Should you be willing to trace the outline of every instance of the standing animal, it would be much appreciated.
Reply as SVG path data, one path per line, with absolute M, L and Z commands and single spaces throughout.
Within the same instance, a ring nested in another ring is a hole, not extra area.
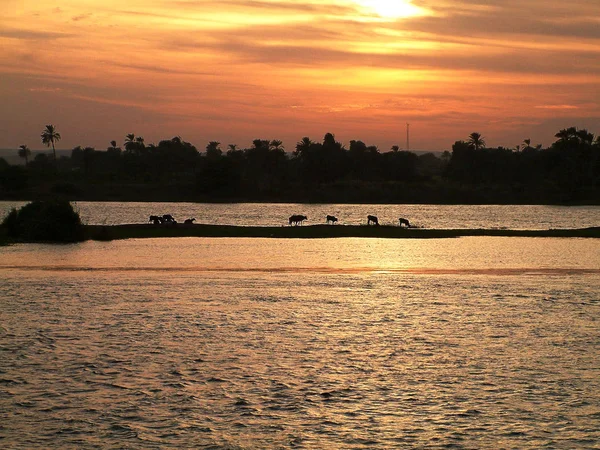
M 166 223 L 176 223 L 176 222 L 172 215 L 168 214 L 166 214 L 162 216 L 163 221 Z
M 327 215 L 326 218 L 326 222 L 329 223 L 335 224 L 338 221 L 337 217 L 331 215 Z
M 289 224 L 291 225 L 293 224 L 298 225 L 302 225 L 303 220 L 307 220 L 307 217 L 303 215 L 291 215 L 289 219 Z
M 403 218 L 399 218 L 399 224 L 401 228 L 403 226 L 401 225 L 406 225 L 407 228 L 409 228 L 411 227 L 410 223 L 407 219 Z
M 194 218 L 187 218 L 189 219 L 185 219 L 184 224 L 187 225 L 192 225 L 193 223 L 196 219 Z
M 370 225 L 372 223 L 378 226 L 379 224 L 377 216 L 369 215 L 367 216 L 368 220 L 368 225 Z
M 153 222 L 154 225 L 158 225 L 162 224 L 163 220 L 162 217 L 157 216 L 155 215 L 151 215 L 149 218 L 149 222 Z

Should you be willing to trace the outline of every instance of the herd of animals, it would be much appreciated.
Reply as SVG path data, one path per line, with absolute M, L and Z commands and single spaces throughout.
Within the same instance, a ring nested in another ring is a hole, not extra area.
M 308 219 L 303 215 L 292 215 L 289 219 L 289 225 L 302 225 L 303 221 Z M 379 226 L 379 221 L 377 216 L 371 215 L 367 215 L 367 225 L 374 225 Z M 404 226 L 408 228 L 412 228 L 413 227 L 407 219 L 403 218 L 399 218 L 399 223 L 400 227 Z M 331 215 L 326 215 L 326 224 L 334 224 L 338 222 L 338 218 Z
M 166 214 L 161 216 L 153 215 L 149 216 L 149 222 L 151 222 L 155 225 L 176 225 L 177 221 L 170 214 Z M 184 221 L 184 225 L 192 225 L 196 218 L 189 218 Z
M 177 221 L 169 213 L 161 216 L 155 215 L 149 216 L 149 222 L 151 222 L 155 225 L 176 225 Z M 308 220 L 306 215 L 293 215 L 289 217 L 289 225 L 296 225 L 294 226 L 302 225 L 303 221 Z M 377 217 L 373 215 L 367 215 L 367 225 L 374 225 L 378 226 L 379 222 Z M 400 227 L 404 226 L 411 229 L 413 227 L 407 219 L 403 218 L 399 218 L 399 223 Z M 338 218 L 331 215 L 326 215 L 326 223 L 332 225 L 338 222 Z M 192 225 L 196 218 L 189 218 L 184 221 L 184 225 Z

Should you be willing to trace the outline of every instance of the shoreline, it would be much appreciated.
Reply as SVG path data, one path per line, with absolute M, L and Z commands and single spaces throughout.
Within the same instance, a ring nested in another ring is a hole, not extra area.
M 375 238 L 398 239 L 429 239 L 452 238 L 476 236 L 517 237 L 535 237 L 600 238 L 600 227 L 595 227 L 576 229 L 522 230 L 502 229 L 437 229 L 407 228 L 396 226 L 338 225 L 325 225 L 281 226 L 273 227 L 199 224 L 188 225 L 180 224 L 173 226 L 146 224 L 127 224 L 123 225 L 83 225 L 84 240 L 97 240 L 104 241 L 120 239 L 141 238 L 207 237 L 272 238 L 318 239 L 331 238 Z

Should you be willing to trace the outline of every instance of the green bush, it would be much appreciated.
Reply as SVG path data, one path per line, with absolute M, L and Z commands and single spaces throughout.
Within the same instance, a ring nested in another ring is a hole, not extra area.
M 17 239 L 27 241 L 66 242 L 75 242 L 83 240 L 83 229 L 79 215 L 68 201 L 35 201 L 24 206 L 20 210 L 13 209 L 4 220 L 2 224 L 8 236 Z

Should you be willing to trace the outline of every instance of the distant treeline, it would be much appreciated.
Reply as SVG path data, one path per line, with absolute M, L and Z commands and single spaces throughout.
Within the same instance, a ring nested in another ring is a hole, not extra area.
M 489 148 L 480 134 L 472 133 L 467 140 L 454 142 L 451 152 L 418 154 L 395 147 L 385 153 L 359 140 L 350 141 L 348 149 L 328 132 L 320 143 L 304 136 L 292 152 L 286 152 L 279 140 L 253 140 L 251 147 L 240 149 L 235 144 L 223 149 L 219 142 L 209 142 L 203 151 L 178 137 L 147 146 L 142 138 L 129 134 L 121 148 L 114 140 L 106 150 L 77 146 L 69 157 L 38 154 L 30 161 L 30 151 L 23 145 L 18 154 L 26 160 L 25 166 L 10 165 L 0 157 L 0 197 L 4 199 L 32 199 L 58 195 L 71 200 L 205 201 L 261 201 L 345 203 L 465 203 L 600 204 L 600 140 L 586 130 L 573 127 L 558 131 L 555 142 L 549 147 L 533 146 L 528 138 L 517 148 Z

